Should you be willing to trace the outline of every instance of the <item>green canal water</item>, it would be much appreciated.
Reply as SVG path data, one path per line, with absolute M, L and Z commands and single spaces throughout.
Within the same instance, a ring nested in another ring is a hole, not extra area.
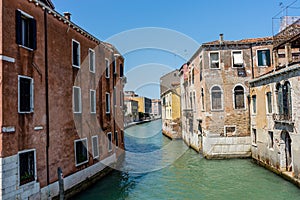
M 126 129 L 125 137 L 126 147 L 126 153 L 124 161 L 121 167 L 102 179 L 90 188 L 77 196 L 73 199 L 94 199 L 117 200 L 127 199 L 132 200 L 136 200 L 187 199 L 271 199 L 300 199 L 300 189 L 276 175 L 253 163 L 248 159 L 216 160 L 206 160 L 192 150 L 188 149 L 182 141 L 172 141 L 161 135 L 161 121 L 158 120 Z

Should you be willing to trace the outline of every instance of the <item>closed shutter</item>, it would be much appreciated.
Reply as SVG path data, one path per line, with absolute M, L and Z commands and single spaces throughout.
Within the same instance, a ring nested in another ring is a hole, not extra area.
M 26 78 L 20 78 L 20 95 L 20 101 L 19 99 L 20 105 L 20 112 L 30 112 L 31 110 L 31 80 Z
M 22 31 L 21 16 L 21 12 L 18 10 L 16 10 L 16 43 L 20 45 L 21 45 Z
M 37 33 L 36 20 L 32 18 L 31 20 L 30 18 L 30 30 L 31 32 L 29 33 L 30 41 L 30 48 L 33 48 L 31 49 L 36 50 L 37 48 Z

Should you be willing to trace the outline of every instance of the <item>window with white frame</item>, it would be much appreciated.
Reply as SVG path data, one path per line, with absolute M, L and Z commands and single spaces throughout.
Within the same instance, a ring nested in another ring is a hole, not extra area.
M 96 135 L 94 136 L 92 136 L 92 142 L 93 156 L 94 159 L 99 157 L 99 151 L 98 136 Z
M 256 110 L 257 106 L 256 103 L 257 105 L 256 96 L 257 95 L 253 95 L 252 98 L 252 110 L 253 114 L 256 114 Z
M 265 49 L 261 50 L 257 50 L 257 60 L 258 66 L 262 66 L 260 67 L 266 66 L 270 66 L 271 62 L 270 54 L 270 50 L 268 49 Z
M 241 86 L 239 85 L 235 87 L 234 90 L 234 108 L 237 109 L 244 109 L 245 107 L 245 103 L 244 88 Z
M 76 86 L 73 86 L 73 112 L 76 113 L 81 113 L 81 107 L 82 109 L 81 102 L 81 88 Z
M 94 50 L 90 49 L 89 50 L 89 66 L 90 72 L 91 72 L 95 73 L 95 54 Z
M 116 146 L 117 148 L 119 146 L 119 142 L 118 133 L 119 132 L 115 131 L 115 135 L 114 135 Z
M 202 106 L 202 110 L 204 110 L 205 109 L 204 104 L 204 90 L 205 89 L 201 88 L 201 100 L 202 104 L 201 102 Z
M 113 64 L 113 73 L 116 74 L 117 74 L 117 59 L 116 61 L 117 57 L 114 57 Z
M 191 72 L 192 73 L 191 76 L 191 83 L 194 84 L 194 77 L 195 79 L 194 71 L 194 67 Z
M 232 59 L 233 67 L 243 67 L 243 56 L 242 51 L 233 51 L 232 54 Z
M 268 147 L 271 149 L 273 149 L 274 145 L 274 139 L 273 132 L 272 131 L 268 131 L 269 138 L 269 142 Z
M 75 159 L 75 165 L 78 166 L 88 162 L 88 153 L 87 148 L 88 150 L 87 138 L 85 138 L 83 139 L 76 140 L 74 141 Z
M 26 151 L 23 151 L 18 153 L 19 167 L 19 184 L 22 185 L 23 185 L 27 183 L 35 181 L 36 177 L 36 159 L 35 150 L 30 150 Z
M 224 136 L 229 136 L 227 137 L 234 136 L 236 133 L 236 126 L 234 125 L 230 125 L 232 126 L 229 125 L 227 126 L 225 126 L 224 129 Z
M 92 113 L 96 113 L 96 91 L 94 90 L 90 90 L 90 112 Z
M 105 103 L 106 107 L 106 112 L 107 114 L 110 113 L 110 93 L 106 93 L 106 105 Z
M 222 110 L 223 108 L 223 102 L 222 104 L 223 98 L 223 94 L 221 88 L 218 86 L 214 86 L 213 88 L 212 86 L 211 93 L 211 109 L 214 110 Z
M 18 112 L 21 113 L 32 113 L 34 110 L 34 86 L 33 79 L 29 77 L 23 76 L 18 76 Z
M 30 49 L 35 50 L 37 46 L 37 41 L 36 37 L 37 31 L 36 24 L 36 20 L 31 16 L 22 11 L 18 10 L 16 10 L 16 43 L 20 45 L 26 47 Z
M 252 129 L 252 144 L 255 145 L 257 144 L 257 134 L 256 129 Z
M 112 134 L 110 131 L 107 135 L 108 143 L 108 150 L 109 152 L 112 151 Z
M 267 104 L 267 113 L 270 114 L 272 113 L 272 93 L 271 92 L 267 92 L 266 94 Z
M 105 76 L 107 79 L 110 78 L 110 63 L 108 59 L 105 59 L 105 64 L 106 68 L 105 72 Z
M 80 68 L 80 43 L 75 40 L 72 40 L 72 63 L 73 67 Z
M 219 52 L 210 52 L 210 68 L 213 69 L 218 69 L 220 68 L 219 63 Z

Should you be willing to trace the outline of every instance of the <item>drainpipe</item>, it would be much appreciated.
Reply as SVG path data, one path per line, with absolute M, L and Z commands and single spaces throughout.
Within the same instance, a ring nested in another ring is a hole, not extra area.
M 253 57 L 253 53 L 252 44 L 250 44 L 250 50 L 251 62 L 251 66 L 252 76 L 251 76 L 253 80 L 254 78 L 254 66 Z
M 49 176 L 49 128 L 50 130 L 49 123 L 49 90 L 48 85 L 49 87 L 48 78 L 48 44 L 47 39 L 48 41 L 48 36 L 47 31 L 48 33 L 47 24 L 47 11 L 45 8 L 44 13 L 44 23 L 45 49 L 45 86 L 46 104 L 46 165 L 47 181 L 47 185 L 51 184 L 50 183 Z

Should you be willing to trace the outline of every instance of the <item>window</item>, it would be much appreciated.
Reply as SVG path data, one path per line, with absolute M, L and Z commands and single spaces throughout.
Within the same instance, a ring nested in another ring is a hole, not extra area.
M 112 151 L 112 134 L 110 133 L 107 134 L 108 142 L 108 150 L 109 152 Z
M 96 91 L 94 90 L 90 90 L 90 112 L 92 113 L 96 113 Z
M 200 74 L 199 72 L 200 77 L 200 81 L 202 81 L 203 77 L 202 73 L 203 73 L 202 60 L 200 62 Z
M 233 51 L 232 54 L 232 59 L 233 67 L 243 67 L 243 58 L 242 51 Z
M 291 120 L 292 116 L 292 104 L 291 91 L 291 87 L 289 82 L 288 81 L 283 85 L 282 86 L 279 82 L 276 86 L 277 100 L 278 107 L 278 111 L 280 116 L 280 119 L 285 120 Z
M 105 59 L 105 67 L 106 65 L 105 77 L 108 79 L 110 76 L 110 67 L 109 60 L 107 59 Z
M 272 113 L 272 96 L 271 92 L 267 92 L 266 94 L 267 102 L 267 113 L 270 113 L 268 114 Z
M 18 112 L 21 113 L 30 113 L 34 111 L 34 88 L 33 79 L 25 76 L 18 76 Z
M 266 50 L 257 50 L 258 64 L 258 66 L 270 66 L 271 62 L 270 64 L 270 50 L 268 49 L 264 49 Z
M 194 83 L 194 67 L 192 70 L 192 78 L 191 81 L 193 85 Z
M 116 87 L 114 87 L 113 94 L 113 104 L 115 108 L 116 106 L 117 96 L 116 98 L 117 91 Z
M 234 108 L 237 109 L 244 109 L 245 107 L 244 89 L 243 87 L 239 85 L 240 86 L 236 86 L 234 89 Z
M 252 138 L 252 144 L 255 145 L 257 144 L 257 134 L 256 129 L 252 129 L 252 135 L 253 133 Z
M 113 66 L 113 73 L 116 74 L 117 74 L 117 62 L 116 57 L 114 57 Z
M 256 114 L 256 95 L 253 95 L 252 98 L 252 110 L 253 114 Z
M 210 55 L 210 68 L 215 69 L 219 69 L 219 52 L 211 52 Z
M 214 86 L 213 88 L 212 86 L 211 93 L 211 109 L 214 110 L 221 110 L 223 109 L 222 102 L 223 98 L 222 95 L 222 91 L 220 87 L 218 86 Z
M 18 153 L 19 163 L 19 177 L 20 185 L 23 185 L 30 182 L 35 181 L 36 171 L 36 166 L 35 150 L 32 150 L 28 151 L 20 152 Z
M 124 71 L 123 64 L 121 62 L 119 66 L 120 66 L 120 77 L 123 77 L 124 75 Z
M 274 145 L 274 141 L 273 132 L 272 131 L 268 131 L 269 137 L 269 145 L 268 145 L 270 149 L 273 149 Z
M 26 47 L 30 49 L 35 50 L 37 46 L 36 35 L 37 34 L 36 21 L 33 17 L 27 14 L 22 11 L 18 10 L 16 10 L 16 43 L 22 46 Z
M 224 136 L 230 136 L 228 137 L 233 136 L 234 136 L 236 132 L 236 126 L 225 126 L 224 129 Z
M 80 43 L 74 40 L 72 40 L 72 63 L 73 67 L 80 68 Z
M 95 54 L 94 50 L 90 49 L 89 50 L 89 66 L 90 72 L 91 72 L 95 73 Z
M 97 135 L 92 137 L 92 142 L 93 156 L 94 159 L 99 157 L 99 153 L 98 142 L 98 136 Z
M 206 109 L 204 107 L 204 91 L 202 87 L 201 90 L 201 94 L 202 106 L 202 110 Z
M 107 114 L 110 113 L 110 93 L 106 93 L 106 112 Z
M 279 82 L 276 86 L 277 102 L 278 110 L 278 114 L 283 114 L 283 107 L 282 103 L 283 99 L 282 92 L 282 87 L 280 83 Z
M 117 147 L 119 146 L 118 133 L 119 132 L 115 131 L 115 135 L 114 136 L 116 144 L 116 148 Z
M 81 88 L 79 87 L 73 86 L 73 112 L 76 113 L 81 113 Z
M 74 141 L 75 151 L 75 162 L 76 166 L 78 166 L 80 165 L 88 162 L 88 158 L 87 143 L 87 138 L 83 139 L 77 140 Z

